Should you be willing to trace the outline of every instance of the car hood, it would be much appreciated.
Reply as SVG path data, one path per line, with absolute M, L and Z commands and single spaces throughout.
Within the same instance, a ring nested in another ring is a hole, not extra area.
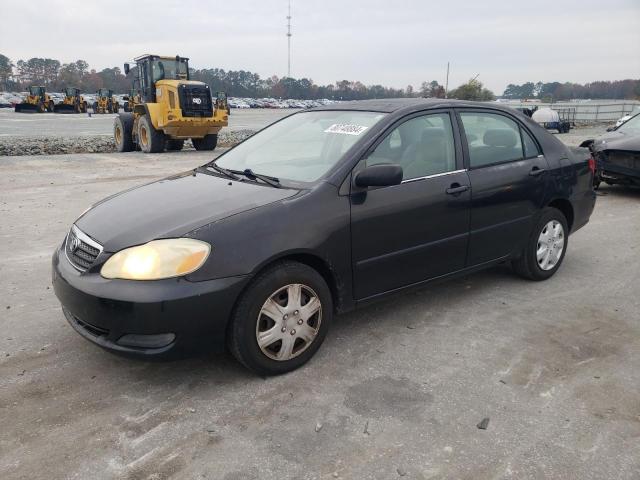
M 77 220 L 76 225 L 85 233 L 103 245 L 105 252 L 115 252 L 124 248 L 145 243 L 154 239 L 180 237 L 197 228 L 235 214 L 275 202 L 296 194 L 297 190 L 264 186 L 251 182 L 234 181 L 205 173 L 200 170 L 194 170 L 122 192 L 100 201 Z
M 640 151 L 640 135 L 629 135 L 622 132 L 612 131 L 598 137 L 594 140 L 593 147 L 594 151 L 617 150 L 636 151 Z

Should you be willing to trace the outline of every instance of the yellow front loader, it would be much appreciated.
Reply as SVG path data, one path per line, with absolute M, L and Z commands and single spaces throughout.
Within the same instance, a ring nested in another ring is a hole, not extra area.
M 87 102 L 80 94 L 80 89 L 72 87 L 67 87 L 65 90 L 65 97 L 62 103 L 60 103 L 54 106 L 54 112 L 59 113 L 86 113 L 87 109 Z
M 113 97 L 113 91 L 111 90 L 102 88 L 97 91 L 96 100 L 93 105 L 93 109 L 94 113 L 104 114 L 107 113 L 118 113 L 119 109 L 119 103 Z
M 136 146 L 145 153 L 154 153 L 169 150 L 181 150 L 185 140 L 190 138 L 196 150 L 212 150 L 216 147 L 218 131 L 229 124 L 225 94 L 220 94 L 214 103 L 209 86 L 202 82 L 189 80 L 188 59 L 179 56 L 169 57 L 154 55 L 144 55 L 135 59 L 137 68 L 137 77 L 133 84 L 138 86 L 139 96 L 133 104 L 133 111 L 129 113 L 122 113 L 117 116 L 114 123 L 114 136 L 117 149 L 122 152 L 134 150 Z M 131 70 L 129 64 L 124 64 L 125 75 Z
M 26 113 L 35 113 L 54 112 L 54 101 L 46 92 L 44 86 L 30 86 L 28 96 L 20 103 L 15 105 L 15 112 Z

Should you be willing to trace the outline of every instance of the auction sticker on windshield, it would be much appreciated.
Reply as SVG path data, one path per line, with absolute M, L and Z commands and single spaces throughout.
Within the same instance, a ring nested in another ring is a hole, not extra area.
M 328 129 L 323 132 L 328 133 L 333 133 L 351 135 L 359 135 L 369 127 L 365 126 L 349 124 L 332 124 Z

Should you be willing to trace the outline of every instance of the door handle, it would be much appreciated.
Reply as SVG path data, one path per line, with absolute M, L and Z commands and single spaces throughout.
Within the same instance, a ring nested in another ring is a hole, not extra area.
M 446 189 L 446 193 L 452 195 L 456 195 L 464 192 L 470 189 L 468 185 L 461 185 L 457 183 L 453 183 L 450 187 Z
M 534 166 L 529 173 L 530 176 L 537 176 L 545 172 L 546 170 L 547 169 L 536 167 L 538 166 Z

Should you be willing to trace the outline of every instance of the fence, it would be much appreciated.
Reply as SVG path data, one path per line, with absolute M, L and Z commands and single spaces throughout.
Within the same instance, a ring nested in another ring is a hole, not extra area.
M 606 100 L 600 101 L 570 102 L 547 103 L 527 102 L 508 102 L 507 104 L 513 107 L 536 108 L 543 108 L 547 107 L 559 111 L 570 113 L 571 121 L 575 123 L 607 123 L 614 122 L 624 115 L 631 113 L 640 113 L 640 101 L 626 100 L 624 101 Z

